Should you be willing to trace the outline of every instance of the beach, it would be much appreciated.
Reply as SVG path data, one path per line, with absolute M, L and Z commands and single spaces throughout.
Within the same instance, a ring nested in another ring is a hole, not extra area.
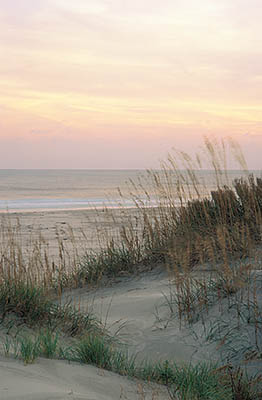
M 159 400 L 166 399 L 167 393 L 166 389 L 160 386 L 139 381 L 135 382 L 119 375 L 90 366 L 59 360 L 50 360 L 39 358 L 33 365 L 25 365 L 20 361 L 0 356 L 0 399 L 5 400 L 54 400 L 58 399 L 115 400 L 119 399 L 133 400 L 152 399 Z M 120 209 L 113 210 L 114 218 L 114 224 L 108 217 L 105 210 L 63 210 L 34 212 L 4 213 L 0 215 L 3 224 L 9 223 L 13 226 L 19 225 L 19 237 L 24 245 L 40 239 L 48 244 L 51 259 L 57 260 L 61 239 L 70 253 L 75 245 L 80 252 L 99 250 L 101 244 L 96 237 L 99 230 L 104 234 L 106 229 L 111 233 L 116 232 L 123 222 L 123 215 Z M 98 292 L 95 287 L 88 290 L 87 288 L 77 289 L 72 292 L 67 290 L 60 301 L 75 304 L 80 301 L 83 312 L 93 304 L 95 313 L 102 323 L 109 324 L 107 328 L 112 329 L 111 333 L 114 337 L 122 322 L 128 322 L 119 336 L 126 343 L 126 339 L 137 336 L 136 328 L 139 324 L 139 336 L 143 335 L 143 329 L 140 324 L 143 319 L 150 316 L 147 327 L 148 331 L 145 336 L 150 335 L 154 317 L 153 318 L 154 298 L 159 301 L 160 291 L 168 282 L 168 276 L 159 271 L 147 279 L 132 278 L 127 281 L 117 279 L 108 286 L 109 292 Z M 131 310 L 137 304 L 133 302 L 135 293 L 142 293 L 141 286 L 148 280 L 148 289 L 140 299 L 139 303 L 140 311 L 136 316 Z M 108 313 L 108 321 L 105 320 L 111 296 L 115 296 L 113 302 L 118 306 Z M 137 213 L 134 209 L 130 209 L 128 215 Z M 123 295 L 126 290 L 132 295 Z M 157 345 L 155 354 L 160 354 Z M 133 319 L 133 328 L 131 320 L 129 326 L 129 318 Z M 118 298 L 115 291 L 120 290 Z M 123 334 L 125 330 L 129 335 Z M 93 299 L 97 300 L 96 306 Z M 119 218 L 119 226 L 116 224 Z M 162 276 L 160 284 L 158 280 Z M 126 307 L 129 302 L 129 308 Z
M 81 247 L 81 242 L 86 242 L 84 243 L 87 248 L 96 249 L 95 238 L 96 224 L 95 217 L 97 213 L 93 210 L 58 210 L 54 211 L 49 211 L 9 213 L 1 213 L 1 220 L 9 220 L 14 226 L 18 221 L 21 227 L 20 231 L 24 242 L 27 242 L 41 234 L 41 235 L 49 244 L 50 251 L 54 256 L 56 252 L 58 244 L 58 236 L 65 242 L 70 241 L 69 227 L 72 229 L 76 239 Z M 100 212 L 100 223 L 103 224 L 103 212 Z M 83 237 L 83 232 L 87 236 Z
M 50 360 L 39 358 L 33 365 L 25 365 L 20 361 L 0 355 L 0 400 L 50 400 L 63 399 L 110 400 L 125 399 L 129 400 L 144 399 L 157 399 L 161 400 L 166 398 L 166 390 L 162 387 L 153 384 L 149 385 L 142 382 L 135 382 L 110 372 L 91 366 L 59 360 Z M 50 257 L 57 260 L 59 251 L 59 243 L 62 241 L 69 251 L 73 251 L 73 247 L 77 246 L 78 251 L 99 250 L 101 244 L 97 239 L 97 233 L 100 229 L 104 233 L 106 229 L 112 232 L 118 227 L 110 224 L 105 211 L 89 210 L 65 210 L 30 212 L 0 213 L 0 219 L 4 225 L 8 223 L 15 227 L 19 223 L 19 237 L 24 246 L 35 241 L 39 241 L 39 237 L 48 245 Z M 71 300 L 74 305 L 81 294 L 77 291 L 71 294 Z M 115 220 L 122 215 L 120 210 L 114 210 Z M 82 304 L 85 309 L 92 300 L 86 299 Z M 68 291 L 64 298 L 70 296 Z M 131 215 L 135 210 L 130 210 Z M 102 318 L 101 313 L 97 318 Z
M 227 379 L 227 390 L 235 390 L 231 380 L 239 380 L 238 366 L 250 377 L 261 371 L 261 351 L 262 259 L 262 250 L 257 239 L 256 225 L 248 219 L 254 238 L 246 247 L 245 230 L 241 236 L 237 218 L 243 218 L 240 201 L 238 209 L 233 197 L 227 210 L 227 202 L 222 202 L 225 212 L 220 214 L 217 229 L 213 229 L 217 207 L 214 202 L 200 201 L 195 203 L 199 208 L 182 207 L 178 218 L 173 205 L 170 209 L 106 208 L 4 212 L 0 215 L 2 230 L 2 275 L 9 278 L 2 285 L 3 322 L 0 327 L 1 348 L 0 365 L 0 398 L 4 400 L 54 400 L 58 399 L 115 400 L 171 400 L 168 390 L 175 390 L 176 374 L 182 374 L 185 379 L 193 379 L 195 387 L 199 390 L 199 381 L 206 387 L 206 367 L 213 393 L 221 389 L 220 379 Z M 95 340 L 102 340 L 102 351 L 95 341 L 91 346 L 97 357 L 110 351 L 117 352 L 117 360 L 104 363 L 85 355 L 86 348 L 96 326 Z M 54 329 L 48 339 L 49 346 L 55 335 L 59 335 L 59 342 L 54 349 L 50 360 L 43 351 L 43 335 L 49 335 L 50 331 L 44 329 Z M 170 222 L 184 222 L 173 226 L 174 242 L 166 241 L 164 247 L 159 246 L 161 235 L 154 241 L 154 234 L 169 233 Z M 207 228 L 216 240 L 214 248 L 223 256 L 202 251 L 209 242 L 204 233 Z M 21 346 L 28 343 L 31 354 L 33 339 L 37 345 L 37 354 L 28 358 Z M 226 229 L 227 225 L 231 231 L 224 234 L 231 240 L 227 244 L 221 235 L 221 229 Z M 231 210 L 237 210 L 235 226 L 231 224 Z M 228 192 L 226 188 L 218 194 L 227 200 Z M 171 376 L 167 391 L 165 377 L 167 372 Z M 87 327 L 82 324 L 90 319 L 95 324 Z M 136 234 L 144 223 L 143 236 Z M 190 252 L 199 259 L 186 258 Z M 121 231 L 132 236 L 121 238 Z M 141 242 L 137 243 L 131 240 L 141 237 Z M 239 248 L 233 249 L 237 237 Z M 204 376 L 195 380 L 196 372 Z M 81 257 L 96 253 L 94 258 Z M 217 381 L 213 383 L 213 374 L 217 375 Z M 251 183 L 252 194 L 257 193 Z M 81 347 L 80 356 L 74 354 Z M 132 369 L 133 358 L 137 369 Z M 203 215 L 206 224 L 202 230 Z M 213 400 L 214 396 L 209 394 L 207 399 Z M 198 222 L 194 231 L 195 216 Z M 183 383 L 178 390 L 184 391 Z M 234 376 L 229 376 L 234 367 Z M 195 240 L 190 236 L 196 232 Z M 222 366 L 222 377 L 218 366 Z M 232 399 L 228 393 L 226 399 Z M 195 241 L 198 246 L 196 254 Z M 247 256 L 240 257 L 241 252 Z
M 204 313 L 205 325 L 201 319 L 191 326 L 183 323 L 170 312 L 170 308 L 167 300 L 173 297 L 175 292 L 174 279 L 162 265 L 152 270 L 134 275 L 118 277 L 110 281 L 104 281 L 102 285 L 90 287 L 86 286 L 71 290 L 65 290 L 59 302 L 63 304 L 71 304 L 84 313 L 91 311 L 115 340 L 127 347 L 130 355 L 136 354 L 136 362 L 144 360 L 152 362 L 175 362 L 179 365 L 197 365 L 204 362 L 208 363 L 221 362 L 221 357 L 226 355 L 216 342 L 206 343 L 205 336 L 221 318 L 221 309 L 225 310 L 223 314 L 223 321 L 227 321 L 229 329 L 234 329 L 237 323 L 237 318 L 233 310 L 227 310 L 227 298 L 212 307 L 208 313 Z M 4 356 L 4 350 L 0 358 L 0 399 L 5 400 L 64 400 L 68 399 L 81 400 L 164 400 L 171 399 L 166 388 L 152 383 L 148 383 L 138 380 L 132 380 L 94 366 L 54 359 L 50 360 L 40 357 L 35 360 L 33 364 L 27 364 L 20 360 Z M 81 215 L 72 212 L 52 215 L 47 213 L 41 228 L 46 227 L 53 233 L 52 226 L 56 224 L 63 227 L 66 221 L 77 224 L 81 221 Z M 241 367 L 248 371 L 252 375 L 261 371 L 261 359 L 241 363 Z M 212 276 L 213 271 L 210 265 L 201 266 L 194 271 L 194 278 L 203 279 Z M 238 341 L 247 335 L 252 336 L 252 329 L 243 323 L 239 328 Z M 253 270 L 253 276 L 257 276 L 260 290 L 262 286 L 262 277 L 261 270 Z M 36 215 L 29 217 L 23 214 L 22 221 L 33 222 Z M 260 308 L 262 303 L 261 292 L 258 297 L 258 303 Z M 240 344 L 236 342 L 235 347 Z
M 50 1 L 32 0 L 28 1 L 2 1 L 0 9 L 0 219 L 0 400 L 262 400 L 262 131 L 261 102 L 262 84 L 261 59 L 262 7 L 259 1 L 186 1 L 56 0 Z
M 113 209 L 94 209 L 76 210 L 63 210 L 20 212 L 0 213 L 0 220 L 5 225 L 9 223 L 13 226 L 19 225 L 19 234 L 24 245 L 38 239 L 39 235 L 48 245 L 50 257 L 56 257 L 58 251 L 60 241 L 70 250 L 75 244 L 79 252 L 82 253 L 89 251 L 98 251 L 105 242 L 107 234 L 117 237 L 124 220 L 133 215 L 137 215 L 137 210 L 131 208 L 125 210 L 119 208 Z

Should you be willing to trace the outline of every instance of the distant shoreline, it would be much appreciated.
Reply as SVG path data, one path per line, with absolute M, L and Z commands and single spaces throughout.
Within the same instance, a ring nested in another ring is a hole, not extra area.
M 129 210 L 136 209 L 136 206 L 134 205 L 127 206 L 123 205 L 115 205 L 115 206 L 106 204 L 103 206 L 92 206 L 84 208 L 55 208 L 31 209 L 33 210 L 25 209 L 18 209 L 4 210 L 0 209 L 0 215 L 16 215 L 27 214 L 48 213 L 54 213 L 75 212 L 90 212 L 92 213 L 97 211 L 98 212 L 105 212 L 106 208 L 108 210 L 121 210 L 123 207 L 125 210 Z

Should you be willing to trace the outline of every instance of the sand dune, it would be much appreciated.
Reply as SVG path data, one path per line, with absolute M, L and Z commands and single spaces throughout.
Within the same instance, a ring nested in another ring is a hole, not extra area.
M 75 290 L 71 293 L 68 293 L 63 296 L 63 302 L 71 301 L 81 305 L 83 310 L 92 305 L 94 312 L 102 321 L 113 335 L 117 334 L 120 340 L 128 345 L 129 352 L 137 355 L 137 359 L 147 359 L 156 361 L 169 359 L 178 362 L 191 362 L 201 360 L 212 361 L 214 357 L 213 349 L 207 349 L 203 352 L 200 347 L 200 343 L 193 338 L 188 328 L 181 328 L 177 319 L 172 321 L 168 319 L 168 308 L 165 302 L 165 297 L 169 295 L 171 281 L 167 273 L 161 268 L 148 272 L 135 277 L 123 278 L 119 278 L 117 283 L 110 287 L 106 287 L 91 291 L 84 288 Z
M 107 371 L 101 370 L 92 366 L 82 365 L 55 360 L 39 359 L 35 364 L 24 366 L 22 362 L 1 358 L 0 361 L 0 400 L 109 400 L 126 399 L 128 400 L 151 399 L 154 392 L 154 399 L 164 399 L 166 395 L 164 389 L 156 386 L 141 385 L 118 375 Z
M 218 304 L 213 305 L 205 316 L 205 327 L 201 319 L 189 327 L 185 325 L 181 326 L 177 318 L 170 319 L 169 311 L 165 299 L 170 295 L 170 287 L 172 279 L 164 269 L 159 267 L 149 272 L 141 273 L 136 276 L 119 278 L 103 287 L 92 289 L 86 287 L 65 292 L 62 297 L 62 302 L 72 301 L 72 304 L 80 304 L 82 310 L 92 307 L 94 312 L 102 321 L 110 332 L 118 337 L 121 342 L 127 345 L 130 353 L 137 354 L 137 360 L 146 359 L 156 361 L 169 359 L 181 363 L 221 360 L 223 348 L 216 343 L 207 343 L 205 339 L 208 326 L 223 317 L 230 327 L 237 323 L 235 313 L 227 307 L 228 299 L 224 299 Z M 0 400 L 45 400 L 66 399 L 111 400 L 124 399 L 128 400 L 159 399 L 168 399 L 165 389 L 156 387 L 150 388 L 143 384 L 144 390 L 142 395 L 142 386 L 131 380 L 91 366 L 55 360 L 38 359 L 35 364 L 25 366 L 21 361 L 1 357 L 0 362 Z M 72 212 L 68 211 L 57 213 L 36 213 L 19 215 L 22 228 L 22 234 L 25 240 L 29 237 L 32 228 L 40 224 L 41 229 L 48 240 L 52 242 L 55 250 L 55 236 L 57 228 L 62 230 L 64 225 L 68 224 L 80 234 L 80 228 L 86 224 L 86 229 L 93 232 L 94 227 L 82 212 Z M 258 278 L 257 302 L 260 309 L 262 306 L 262 281 L 261 266 L 253 265 L 259 269 L 253 272 Z M 254 340 L 251 328 L 244 324 L 239 329 L 237 338 Z M 262 372 L 261 360 L 256 360 L 248 364 L 242 364 L 252 372 Z M 193 273 L 200 278 L 204 274 L 212 274 L 211 269 L 201 267 Z M 101 217 L 101 226 L 107 222 Z M 163 393 L 157 394 L 161 389 Z
M 161 268 L 135 277 L 120 278 L 112 285 L 94 290 L 83 288 L 74 290 L 63 295 L 62 301 L 66 302 L 71 298 L 72 302 L 79 303 L 83 310 L 92 306 L 94 311 L 101 319 L 112 334 L 117 334 L 119 339 L 127 344 L 130 353 L 138 353 L 137 359 L 160 360 L 173 360 L 179 363 L 219 360 L 221 354 L 217 348 L 217 344 L 206 344 L 201 338 L 201 323 L 195 324 L 193 336 L 191 327 L 180 327 L 177 319 L 167 320 L 168 310 L 164 303 L 164 293 L 168 296 L 170 281 L 169 276 Z M 66 399 L 111 400 L 124 399 L 128 400 L 159 399 L 167 399 L 168 395 L 163 387 L 142 385 L 119 375 L 90 366 L 56 360 L 38 359 L 34 364 L 25 366 L 21 361 L 1 357 L 0 362 L 0 400 L 47 400 Z M 261 371 L 261 360 L 249 364 L 252 373 Z M 210 322 L 214 315 L 219 318 L 219 310 L 215 307 L 210 313 Z M 197 271 L 198 276 L 204 273 Z
M 119 278 L 113 286 L 101 288 L 91 291 L 84 288 L 75 290 L 71 293 L 64 294 L 63 301 L 67 301 L 71 298 L 72 302 L 80 304 L 83 310 L 91 305 L 96 315 L 104 322 L 112 335 L 117 334 L 120 340 L 128 345 L 129 352 L 137 355 L 138 360 L 148 359 L 154 361 L 172 360 L 178 363 L 190 363 L 194 364 L 200 361 L 211 362 L 226 362 L 227 348 L 216 342 L 206 340 L 208 332 L 217 322 L 226 323 L 229 331 L 234 330 L 235 349 L 242 346 L 248 346 L 247 342 L 254 347 L 255 340 L 254 333 L 254 327 L 239 322 L 234 307 L 228 307 L 228 299 L 224 298 L 220 302 L 210 306 L 208 312 L 191 325 L 181 323 L 177 317 L 170 317 L 170 311 L 166 300 L 170 298 L 170 290 L 174 291 L 174 285 L 172 285 L 172 279 L 162 267 L 134 277 Z M 261 270 L 254 269 L 252 273 L 256 278 L 258 307 L 262 307 L 262 277 Z M 252 373 L 262 371 L 262 359 L 248 363 L 243 363 L 242 366 Z M 194 276 L 198 278 L 212 274 L 212 269 L 207 265 L 195 270 Z M 241 354 L 236 351 L 235 362 L 240 362 Z

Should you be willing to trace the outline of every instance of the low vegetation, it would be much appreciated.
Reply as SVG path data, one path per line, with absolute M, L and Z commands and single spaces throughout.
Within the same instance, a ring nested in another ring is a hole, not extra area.
M 21 240 L 19 219 L 16 225 L 11 225 L 7 218 L 1 227 L 0 272 L 0 305 L 1 321 L 7 335 L 3 341 L 3 350 L 6 355 L 22 359 L 26 363 L 31 363 L 38 357 L 59 358 L 91 364 L 125 375 L 166 385 L 171 399 L 216 399 L 249 400 L 261 398 L 258 378 L 245 377 L 239 366 L 242 361 L 262 360 L 262 339 L 261 278 L 252 270 L 261 268 L 261 259 L 258 252 L 262 237 L 262 179 L 246 173 L 247 169 L 242 156 L 236 145 L 231 143 L 232 150 L 242 165 L 244 177 L 229 181 L 227 174 L 227 159 L 225 143 L 213 145 L 207 138 L 205 142 L 206 155 L 215 177 L 214 189 L 209 191 L 210 184 L 205 184 L 200 178 L 199 171 L 202 167 L 201 157 L 194 160 L 182 152 L 178 158 L 169 157 L 160 171 L 148 171 L 146 177 L 137 182 L 130 182 L 130 193 L 136 212 L 130 215 L 123 205 L 123 222 L 117 236 L 112 237 L 109 232 L 99 252 L 89 252 L 80 256 L 77 246 L 69 253 L 58 237 L 58 256 L 55 261 L 50 258 L 47 245 L 41 235 L 25 249 Z M 166 300 L 170 313 L 169 318 L 179 317 L 180 323 L 191 325 L 202 322 L 207 342 L 214 341 L 224 349 L 225 361 L 223 366 L 202 364 L 182 366 L 167 361 L 160 363 L 138 362 L 112 340 L 91 312 L 84 313 L 70 304 L 62 305 L 59 301 L 61 293 L 66 289 L 99 282 L 104 278 L 117 276 L 122 273 L 133 273 L 145 268 L 151 268 L 158 263 L 165 264 L 174 279 L 174 287 Z M 212 320 L 212 326 L 208 326 L 205 317 L 213 307 L 218 307 L 226 303 L 228 319 Z M 199 264 L 212 266 L 213 272 L 200 279 L 194 277 L 194 271 Z M 242 332 L 244 326 L 247 331 L 247 342 L 237 332 Z M 24 328 L 30 329 L 29 335 L 23 336 Z M 114 214 L 107 210 L 108 218 L 114 219 Z M 14 326 L 22 328 L 14 333 Z
M 94 315 L 90 312 L 85 314 L 69 304 L 62 305 L 56 302 L 49 297 L 44 289 L 40 287 L 34 286 L 30 283 L 10 281 L 4 280 L 0 287 L 0 310 L 2 319 L 2 323 L 7 323 L 11 328 L 13 324 L 25 325 L 31 328 L 47 327 L 53 330 L 59 328 L 65 333 L 71 336 L 76 336 L 88 332 L 96 331 L 97 333 L 102 332 L 102 328 Z M 10 320 L 10 317 L 16 318 Z

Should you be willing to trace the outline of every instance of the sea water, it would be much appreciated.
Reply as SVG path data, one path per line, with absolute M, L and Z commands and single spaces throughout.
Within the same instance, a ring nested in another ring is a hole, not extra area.
M 133 204 L 128 193 L 133 188 L 129 181 L 138 182 L 140 176 L 145 176 L 146 172 L 143 170 L 94 170 L 88 169 L 84 170 L 68 169 L 24 170 L 11 169 L 7 170 L 0 170 L 0 211 L 7 211 L 11 212 L 53 210 L 72 210 L 76 209 L 101 208 L 105 206 L 114 207 L 118 207 L 125 197 L 125 205 L 131 207 Z M 197 173 L 200 181 L 204 179 L 209 189 L 215 188 L 215 175 L 213 171 L 204 170 Z M 243 172 L 239 171 L 228 171 L 229 180 L 242 176 Z M 151 201 L 154 197 L 153 189 L 150 187 L 145 187 L 151 197 Z M 260 176 L 260 171 L 251 171 L 256 175 Z M 121 189 L 122 197 L 120 196 L 119 189 Z M 147 182 L 146 178 L 143 182 Z

